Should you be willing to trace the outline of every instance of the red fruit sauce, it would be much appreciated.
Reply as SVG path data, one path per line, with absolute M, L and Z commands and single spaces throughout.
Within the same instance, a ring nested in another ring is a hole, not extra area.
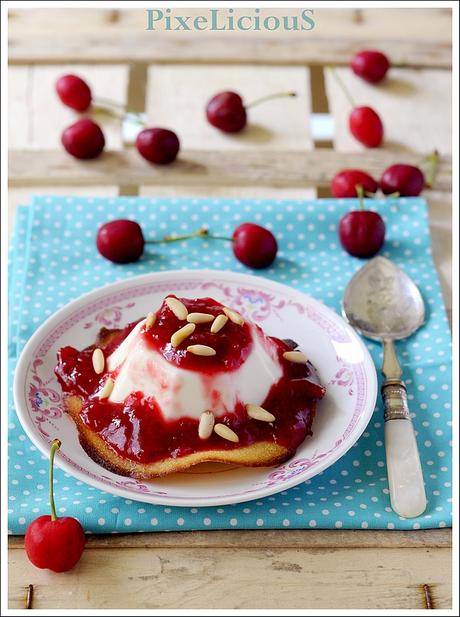
M 220 417 L 216 421 L 227 425 L 238 434 L 239 443 L 235 444 L 214 434 L 204 441 L 198 437 L 198 421 L 187 416 L 176 420 L 166 420 L 154 399 L 144 397 L 142 392 L 132 392 L 123 403 L 110 402 L 106 399 L 100 400 L 94 393 L 106 379 L 107 373 L 96 375 L 92 363 L 93 345 L 81 351 L 66 346 L 58 352 L 58 362 L 55 371 L 64 393 L 83 397 L 83 405 L 80 415 L 84 423 L 124 458 L 145 464 L 168 457 L 177 458 L 201 450 L 233 449 L 261 441 L 274 442 L 286 447 L 292 453 L 311 432 L 311 426 L 316 410 L 316 401 L 322 398 L 325 392 L 311 363 L 303 364 L 289 362 L 283 358 L 283 353 L 293 348 L 292 343 L 271 337 L 266 337 L 276 347 L 283 374 L 279 381 L 272 386 L 261 406 L 277 417 L 273 423 L 258 421 L 248 417 L 244 406 L 252 401 L 240 401 L 232 412 Z M 167 361 L 183 369 L 196 371 L 209 376 L 209 383 L 212 388 L 212 376 L 220 372 L 235 371 L 245 362 L 253 346 L 252 333 L 249 324 L 238 325 L 229 320 L 217 334 L 210 333 L 210 323 L 196 325 L 195 331 L 176 349 L 170 345 L 171 335 L 188 322 L 178 319 L 164 302 L 158 312 L 154 326 L 148 330 L 142 328 L 139 334 L 148 345 L 160 352 Z M 223 305 L 210 298 L 191 300 L 180 298 L 190 312 L 203 312 L 215 315 L 221 314 Z M 118 333 L 104 350 L 106 358 L 121 344 L 138 322 L 133 322 Z M 197 356 L 185 351 L 186 347 L 195 344 L 209 345 L 217 351 L 216 356 Z M 213 392 L 218 401 L 220 392 Z M 110 375 L 116 380 L 116 371 Z

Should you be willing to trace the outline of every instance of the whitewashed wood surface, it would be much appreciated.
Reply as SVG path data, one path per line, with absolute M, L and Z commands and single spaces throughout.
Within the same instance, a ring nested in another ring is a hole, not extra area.
M 396 156 L 413 163 L 436 146 L 443 160 L 434 190 L 425 193 L 429 206 L 434 258 L 449 311 L 451 304 L 451 131 L 449 107 L 451 10 L 447 9 L 315 9 L 317 28 L 306 36 L 272 37 L 268 32 L 236 39 L 214 33 L 204 37 L 146 33 L 144 11 L 109 9 L 65 9 L 10 10 L 9 128 L 10 158 L 9 224 L 13 223 L 15 207 L 37 193 L 92 195 L 189 195 L 273 198 L 327 196 L 330 178 L 339 168 L 360 166 L 377 176 Z M 89 537 L 86 552 L 76 569 L 62 576 L 36 569 L 26 560 L 22 538 L 11 538 L 9 554 L 9 608 L 24 608 L 27 585 L 34 584 L 34 609 L 86 608 L 179 609 L 193 608 L 342 609 L 448 609 L 451 605 L 451 531 L 446 529 L 414 532 L 356 531 L 251 531 L 193 532 Z M 119 121 L 103 121 L 110 152 L 99 160 L 83 164 L 68 157 L 59 146 L 60 131 L 79 116 L 61 106 L 54 92 L 54 79 L 65 72 L 76 72 L 87 78 L 97 95 L 111 98 L 137 111 L 146 110 L 150 122 L 177 130 L 184 146 L 179 161 L 168 168 L 152 168 L 122 142 Z M 374 88 L 357 79 L 349 69 L 337 69 L 359 104 L 373 104 L 385 120 L 387 143 L 379 151 L 363 149 L 348 135 L 343 95 L 327 74 L 326 64 L 346 65 L 355 50 L 371 46 L 387 51 L 396 65 L 387 83 Z M 268 102 L 249 111 L 251 127 L 243 136 L 225 137 L 204 121 L 204 104 L 216 90 L 237 88 L 247 101 L 274 90 L 297 90 L 298 98 Z M 338 130 L 334 143 L 315 144 L 310 127 L 311 113 L 330 110 Z M 294 14 L 292 9 L 277 8 L 285 14 Z

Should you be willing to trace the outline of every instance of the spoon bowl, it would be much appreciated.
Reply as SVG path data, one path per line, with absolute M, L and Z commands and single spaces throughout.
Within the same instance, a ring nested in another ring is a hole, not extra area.
M 416 331 L 424 323 L 425 315 L 424 302 L 419 290 L 410 277 L 387 258 L 379 256 L 370 261 L 353 276 L 345 291 L 343 301 L 343 314 L 348 321 L 360 334 L 375 340 L 398 340 L 406 338 Z

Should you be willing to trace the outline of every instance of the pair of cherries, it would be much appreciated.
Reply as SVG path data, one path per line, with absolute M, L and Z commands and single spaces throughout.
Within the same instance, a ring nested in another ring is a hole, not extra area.
M 234 255 L 240 262 L 249 267 L 256 269 L 266 268 L 272 264 L 276 257 L 278 248 L 276 239 L 270 230 L 253 223 L 244 223 L 238 226 L 234 231 L 231 238 L 213 235 L 209 234 L 207 228 L 202 228 L 193 234 L 178 236 L 168 236 L 159 241 L 153 241 L 145 240 L 141 227 L 137 222 L 125 219 L 118 219 L 104 224 L 98 229 L 96 240 L 97 249 L 103 257 L 115 263 L 128 263 L 137 261 L 142 255 L 146 244 L 164 242 L 171 242 L 199 237 L 203 237 L 211 239 L 231 241 Z
M 372 108 L 368 106 L 363 106 L 355 107 L 354 102 L 343 84 L 339 81 L 340 85 L 345 92 L 353 108 L 349 117 L 349 127 L 350 131 L 355 138 L 366 147 L 371 148 L 380 146 L 383 140 L 384 134 L 384 128 L 382 120 L 376 111 Z M 363 50 L 355 55 L 352 60 L 351 66 L 354 73 L 369 83 L 377 83 L 382 81 L 385 77 L 390 67 L 390 63 L 387 57 L 382 52 L 374 50 Z
M 105 138 L 102 130 L 98 124 L 89 118 L 81 118 L 63 131 L 61 138 L 62 143 L 67 152 L 78 159 L 86 160 L 98 157 L 102 152 L 105 146 Z M 180 148 L 180 143 L 178 137 L 173 131 L 163 128 L 145 128 L 138 135 L 136 141 L 136 147 L 140 155 L 149 162 L 156 164 L 168 164 L 175 160 Z M 91 91 L 87 83 L 77 75 L 65 75 L 56 80 L 56 91 L 60 99 L 64 104 L 81 113 L 86 112 L 89 108 L 93 100 Z
M 418 167 L 407 164 L 394 164 L 385 169 L 381 177 L 379 182 L 366 172 L 356 169 L 346 169 L 336 174 L 331 181 L 331 191 L 333 196 L 337 198 L 352 198 L 357 196 L 357 186 L 361 186 L 365 194 L 375 194 L 380 188 L 385 195 L 396 194 L 403 197 L 419 196 L 425 186 L 425 177 L 423 171 Z

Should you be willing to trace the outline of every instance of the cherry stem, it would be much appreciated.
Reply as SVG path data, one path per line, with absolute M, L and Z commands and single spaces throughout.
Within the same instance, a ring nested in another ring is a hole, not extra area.
M 347 99 L 349 103 L 352 108 L 356 107 L 356 104 L 350 93 L 348 89 L 345 85 L 343 81 L 339 76 L 334 67 L 330 66 L 326 67 L 328 68 L 331 74 L 337 83 Z
M 438 172 L 439 166 L 439 154 L 437 150 L 435 150 L 427 157 L 428 163 L 428 167 L 426 177 L 426 185 L 428 188 L 432 188 Z
M 102 98 L 98 98 L 93 101 L 92 109 L 96 112 L 99 111 L 103 111 L 112 116 L 124 120 L 129 116 L 133 116 L 136 120 L 139 123 L 143 126 L 147 126 L 142 117 L 142 113 L 128 110 L 124 105 L 117 103 L 108 99 Z
M 286 97 L 296 97 L 298 93 L 291 91 L 287 92 L 280 92 L 268 95 L 263 96 L 255 100 L 250 103 L 245 105 L 246 109 L 253 107 L 261 103 L 272 99 Z
M 54 461 L 55 455 L 57 451 L 60 447 L 61 443 L 59 439 L 54 439 L 51 443 L 50 459 L 49 476 L 49 495 L 51 514 L 51 520 L 54 521 L 58 519 L 56 512 L 54 497 L 53 483 L 54 471 Z
M 174 242 L 186 240 L 191 239 L 197 237 L 208 237 L 208 230 L 205 226 L 196 231 L 191 234 L 179 235 L 170 235 L 166 236 L 159 240 L 146 240 L 145 243 L 148 244 L 158 244 L 166 242 Z
M 359 206 L 361 211 L 365 210 L 364 195 L 364 191 L 363 186 L 359 184 L 355 186 L 356 191 L 359 201 Z
M 233 238 L 223 236 L 215 235 L 211 235 L 206 227 L 202 227 L 194 232 L 190 234 L 180 235 L 170 235 L 166 236 L 159 240 L 146 240 L 144 244 L 155 244 L 168 243 L 187 240 L 199 237 L 203 237 L 211 239 L 216 239 L 229 241 L 233 241 Z

